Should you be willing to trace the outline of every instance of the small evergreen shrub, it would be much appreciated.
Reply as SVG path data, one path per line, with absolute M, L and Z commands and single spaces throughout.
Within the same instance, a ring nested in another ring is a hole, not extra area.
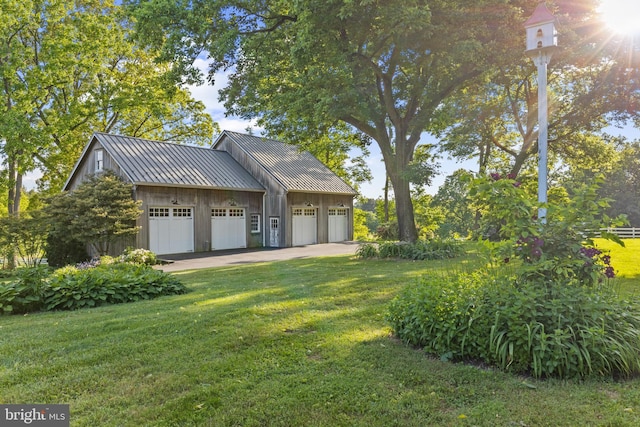
M 62 237 L 54 232 L 50 232 L 47 238 L 45 249 L 45 255 L 49 266 L 56 268 L 89 260 L 90 258 L 86 250 L 86 245 L 77 240 Z

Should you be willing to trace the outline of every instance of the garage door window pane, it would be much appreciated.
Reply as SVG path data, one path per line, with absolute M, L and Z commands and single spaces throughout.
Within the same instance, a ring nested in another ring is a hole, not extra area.
M 149 217 L 169 217 L 169 208 L 150 208 L 149 211 Z
M 227 215 L 227 210 L 225 209 L 219 208 L 216 208 L 212 209 L 212 217 L 226 217 Z
M 173 212 L 174 216 L 175 217 L 179 217 L 190 218 L 191 216 L 191 208 L 174 208 Z

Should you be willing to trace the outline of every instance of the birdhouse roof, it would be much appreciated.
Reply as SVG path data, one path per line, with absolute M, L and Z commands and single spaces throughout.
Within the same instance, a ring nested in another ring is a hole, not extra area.
M 524 24 L 525 27 L 529 27 L 551 22 L 555 21 L 555 17 L 549 10 L 546 5 L 546 1 L 541 1 L 536 8 L 531 16 Z

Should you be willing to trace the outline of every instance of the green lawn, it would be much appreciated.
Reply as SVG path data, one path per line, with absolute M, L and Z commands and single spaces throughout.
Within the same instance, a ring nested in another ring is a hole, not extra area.
M 610 251 L 611 258 L 611 262 L 617 274 L 617 278 L 613 284 L 618 287 L 620 293 L 637 296 L 640 296 L 640 239 L 624 239 L 625 245 L 624 247 L 610 241 L 601 239 L 597 239 L 596 244 L 598 248 Z
M 71 405 L 72 426 L 523 426 L 640 425 L 640 380 L 538 381 L 472 366 L 440 362 L 393 339 L 384 319 L 387 304 L 399 290 L 425 272 L 442 271 L 442 275 L 467 268 L 473 261 L 472 257 L 440 262 L 357 261 L 346 257 L 329 257 L 178 273 L 191 293 L 130 304 L 81 311 L 0 317 L 0 403 L 67 403 Z

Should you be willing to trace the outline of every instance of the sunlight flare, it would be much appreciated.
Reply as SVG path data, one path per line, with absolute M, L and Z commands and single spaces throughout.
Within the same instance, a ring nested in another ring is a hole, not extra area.
M 627 0 L 602 0 L 599 10 L 606 25 L 615 32 L 629 34 L 640 33 L 640 2 Z

